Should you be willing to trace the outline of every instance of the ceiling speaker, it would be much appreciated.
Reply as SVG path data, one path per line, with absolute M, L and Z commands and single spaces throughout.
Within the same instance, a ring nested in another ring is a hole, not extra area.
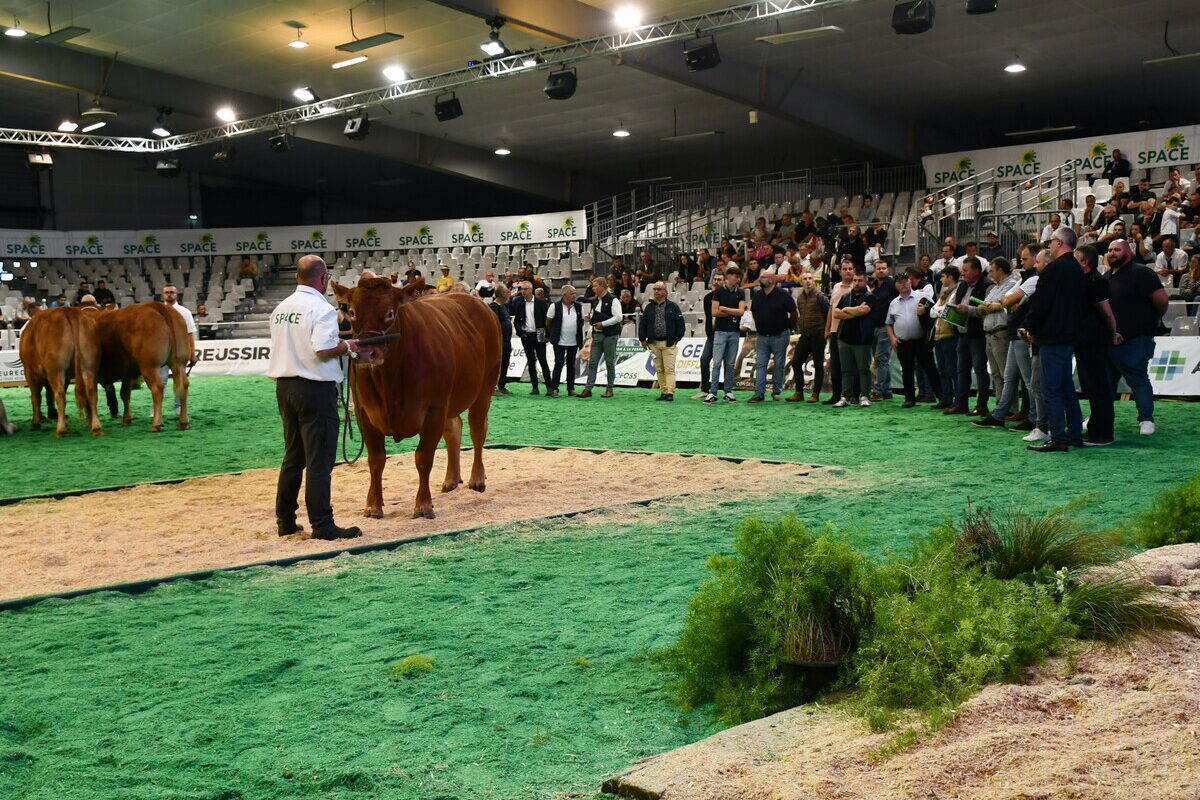
M 463 110 L 460 102 L 456 96 L 452 95 L 448 98 L 443 100 L 436 100 L 434 109 L 436 118 L 439 122 L 443 122 L 455 119 L 462 116 Z
M 696 72 L 713 68 L 720 64 L 721 60 L 715 40 L 711 38 L 703 44 L 691 43 L 685 46 L 684 54 L 686 67 L 689 72 Z
M 565 100 L 573 96 L 577 87 L 577 74 L 573 69 L 550 73 L 544 87 L 544 92 L 550 99 Z
M 343 133 L 348 138 L 352 140 L 361 140 L 366 138 L 369 133 L 370 127 L 370 121 L 366 113 L 348 118 L 346 121 Z
M 924 33 L 932 28 L 935 10 L 933 0 L 903 0 L 896 4 L 893 11 L 892 26 L 896 34 L 909 35 Z

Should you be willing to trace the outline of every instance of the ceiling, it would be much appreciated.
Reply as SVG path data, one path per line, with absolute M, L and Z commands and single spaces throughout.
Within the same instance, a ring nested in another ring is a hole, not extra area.
M 1142 59 L 1167 54 L 1162 25 L 1172 14 L 1170 40 L 1182 52 L 1200 42 L 1200 17 L 1170 0 L 1002 0 L 995 14 L 968 17 L 960 0 L 939 0 L 934 29 L 920 36 L 896 36 L 889 25 L 893 0 L 861 0 L 716 34 L 723 65 L 693 76 L 682 69 L 679 42 L 631 52 L 621 65 L 599 58 L 580 64 L 578 93 L 568 101 L 550 101 L 541 92 L 544 70 L 461 89 L 464 117 L 443 124 L 435 120 L 430 97 L 400 102 L 372 111 L 373 124 L 396 138 L 379 140 L 371 156 L 396 159 L 417 170 L 432 168 L 553 197 L 620 188 L 628 180 L 667 174 L 682 178 L 739 174 L 870 159 L 883 164 L 911 161 L 927 152 L 1014 143 L 1003 132 L 1066 124 L 1081 125 L 1078 136 L 1195 121 L 1188 84 L 1197 62 L 1172 68 L 1143 68 Z M 118 53 L 105 103 L 121 113 L 105 133 L 145 136 L 159 104 L 176 108 L 172 121 L 180 131 L 210 127 L 216 105 L 227 102 L 245 116 L 296 103 L 291 90 L 305 84 L 325 98 L 383 85 L 381 68 L 395 64 L 420 77 L 456 69 L 477 56 L 488 29 L 480 16 L 501 9 L 516 21 L 500 32 L 510 50 L 544 47 L 570 37 L 614 30 L 608 13 L 630 0 L 390 0 L 367 0 L 354 8 L 354 32 L 360 38 L 385 30 L 403 33 L 403 40 L 365 51 L 368 62 L 336 71 L 329 64 L 346 56 L 333 47 L 352 38 L 348 4 L 314 0 L 257 3 L 252 0 L 57 0 L 49 4 L 54 28 L 77 24 L 93 31 L 59 47 L 0 38 L 0 71 L 62 84 L 58 87 L 0 74 L 0 126 L 50 129 L 76 109 L 76 88 L 85 107 L 99 87 L 106 58 Z M 840 25 L 846 33 L 775 47 L 755 41 L 755 36 L 819 25 Z M 674 18 L 725 7 L 729 2 L 641 2 L 645 19 Z M 17 16 L 34 34 L 48 31 L 43 2 L 0 0 L 0 13 Z M 502 141 L 513 151 L 506 173 L 494 170 L 492 150 Z M 457 147 L 454 165 L 431 163 L 431 149 Z M 336 176 L 337 146 L 312 150 Z M 681 142 L 663 142 L 665 136 L 715 130 L 723 133 Z M 302 22 L 306 50 L 287 47 L 297 32 L 286 21 Z M 1029 71 L 1011 76 L 1001 69 L 1018 54 Z M 618 124 L 632 132 L 626 139 L 611 137 Z M 326 139 L 350 150 L 366 145 Z M 751 108 L 760 110 L 757 125 L 748 121 Z

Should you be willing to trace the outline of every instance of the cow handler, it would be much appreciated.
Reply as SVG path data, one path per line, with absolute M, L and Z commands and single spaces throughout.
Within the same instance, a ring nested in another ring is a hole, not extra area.
M 279 536 L 286 536 L 304 530 L 296 521 L 297 501 L 302 475 L 305 483 L 305 504 L 312 530 L 312 538 L 327 540 L 355 538 L 363 534 L 358 527 L 340 528 L 334 522 L 330 498 L 331 471 L 335 462 L 338 432 L 337 389 L 343 374 L 337 357 L 347 354 L 357 358 L 358 345 L 355 339 L 339 339 L 336 308 L 324 298 L 330 279 L 322 258 L 307 254 L 296 263 L 297 290 L 277 306 L 270 319 L 272 347 L 268 374 L 276 383 L 276 395 L 284 433 L 285 451 L 279 475 L 275 508 Z

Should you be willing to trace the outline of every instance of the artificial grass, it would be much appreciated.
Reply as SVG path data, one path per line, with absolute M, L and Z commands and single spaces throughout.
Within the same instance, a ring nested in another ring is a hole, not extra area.
M 643 655 L 674 640 L 709 553 L 730 550 L 734 524 L 751 513 L 771 517 L 794 511 L 809 526 L 835 522 L 874 554 L 902 547 L 944 516 L 957 516 L 966 502 L 1038 511 L 1084 499 L 1082 513 L 1107 523 L 1144 505 L 1156 492 L 1194 472 L 1197 441 L 1190 404 L 1158 404 L 1159 436 L 1137 437 L 1131 403 L 1118 404 L 1118 445 L 1062 455 L 1028 454 L 1016 434 L 975 429 L 963 419 L 887 403 L 845 410 L 782 403 L 708 407 L 692 402 L 654 403 L 652 392 L 627 389 L 611 400 L 529 397 L 520 386 L 492 406 L 491 441 L 759 456 L 846 466 L 837 486 L 802 496 L 774 484 L 774 496 L 701 510 L 661 503 L 636 523 L 516 525 L 464 538 L 346 560 L 317 570 L 264 570 L 160 587 L 140 597 L 103 594 L 0 615 L 0 797 L 26 800 L 135 798 L 513 798 L 581 796 L 633 759 L 695 741 L 716 729 L 703 716 L 682 714 L 671 705 Z M 149 434 L 143 408 L 136 426 L 97 440 L 77 431 L 66 439 L 23 431 L 0 447 L 22 447 L 4 478 L 7 496 L 276 465 L 281 445 L 271 383 L 261 378 L 206 378 L 194 381 L 194 430 Z M 433 670 L 398 677 L 392 666 L 417 653 L 433 657 Z M 28 425 L 28 398 L 10 389 L 1 394 L 15 423 Z M 697 487 L 721 496 L 720 470 L 697 476 Z M 619 488 L 602 487 L 601 501 L 620 502 Z

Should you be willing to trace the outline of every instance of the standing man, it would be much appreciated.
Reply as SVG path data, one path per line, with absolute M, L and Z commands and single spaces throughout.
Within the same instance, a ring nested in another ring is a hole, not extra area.
M 787 349 L 791 331 L 797 316 L 797 305 L 787 290 L 777 288 L 776 284 L 785 278 L 774 274 L 764 274 L 761 279 L 761 289 L 752 297 L 751 310 L 757 332 L 755 393 L 749 402 L 760 403 L 764 401 L 768 360 L 774 359 L 772 383 L 772 400 L 779 401 L 783 393 L 787 364 Z
M 886 325 L 886 320 L 892 300 L 896 298 L 899 293 L 890 274 L 890 265 L 886 259 L 880 258 L 875 261 L 873 278 L 869 283 L 875 302 L 872 312 L 872 322 L 874 326 L 874 346 L 873 361 L 875 372 L 875 383 L 869 399 L 873 401 L 892 398 L 891 354 L 893 349 Z
M 955 406 L 944 413 L 949 414 L 967 412 L 968 416 L 986 416 L 990 384 L 987 368 L 986 337 L 979 307 L 974 301 L 982 301 L 991 285 L 991 281 L 984 277 L 982 262 L 976 257 L 965 257 L 962 267 L 962 279 L 957 288 L 954 300 L 957 312 L 966 318 L 966 328 L 959 336 L 957 392 Z M 977 392 L 975 408 L 968 410 L 972 372 L 974 372 Z
M 843 377 L 841 363 L 841 353 L 838 345 L 840 327 L 843 320 L 835 314 L 841 300 L 852 289 L 855 272 L 854 263 L 848 260 L 841 263 L 840 271 L 841 281 L 833 286 L 830 295 L 830 309 L 826 324 L 825 337 L 829 341 L 832 396 L 823 403 L 826 405 L 836 405 L 841 399 L 843 392 Z
M 562 290 L 560 300 L 552 305 L 547 312 L 548 331 L 546 336 L 554 349 L 555 363 L 552 379 L 547 385 L 547 396 L 556 399 L 559 395 L 560 378 L 565 364 L 567 375 L 568 396 L 575 396 L 576 361 L 577 355 L 582 346 L 582 335 L 584 326 L 579 305 L 576 301 L 576 289 L 568 283 Z
M 905 272 L 899 272 L 894 281 L 898 294 L 890 303 L 885 318 L 885 330 L 891 347 L 896 350 L 901 365 L 903 390 L 906 398 L 902 408 L 913 408 L 916 404 L 915 371 L 918 364 L 932 382 L 934 394 L 941 395 L 941 388 L 925 326 L 921 323 L 921 318 L 928 315 L 928 310 L 932 303 L 926 296 L 913 294 L 910 276 Z M 924 306 L 924 313 L 919 312 Z
M 813 358 L 814 378 L 808 403 L 817 403 L 824 381 L 824 367 L 826 340 L 825 331 L 830 305 L 829 298 L 817 289 L 813 272 L 807 271 L 802 274 L 801 286 L 795 301 L 797 308 L 797 322 L 799 337 L 794 349 L 792 363 L 795 390 L 787 402 L 799 402 L 804 399 L 804 364 L 809 357 Z
M 177 302 L 178 298 L 177 287 L 172 284 L 168 284 L 163 287 L 163 303 L 173 309 L 181 316 L 184 321 L 187 334 L 188 358 L 187 362 L 189 370 L 194 365 L 196 350 L 195 342 L 198 328 L 191 311 Z M 170 368 L 164 365 L 160 369 L 160 379 L 166 384 Z M 177 415 L 181 407 L 180 398 L 174 394 L 174 385 L 172 382 L 172 390 L 174 398 L 174 410 Z
M 652 287 L 652 300 L 644 306 L 638 327 L 639 339 L 643 347 L 653 353 L 655 369 L 661 393 L 657 400 L 674 401 L 677 342 L 683 338 L 685 328 L 682 312 L 678 305 L 667 298 L 666 284 L 659 280 Z
M 539 395 L 537 367 L 540 365 L 543 380 L 549 389 L 551 379 L 546 354 L 545 329 L 548 303 L 544 298 L 534 298 L 532 282 L 525 280 L 520 283 L 520 295 L 509 301 L 509 308 L 518 336 L 521 340 L 528 364 L 528 370 L 532 386 L 530 394 Z
M 1082 446 L 1082 416 L 1073 381 L 1072 361 L 1082 328 L 1085 281 L 1083 271 L 1073 255 L 1076 238 L 1075 232 L 1061 227 L 1052 236 L 1048 249 L 1052 260 L 1041 272 L 1036 292 L 1031 299 L 1029 313 L 1025 325 L 1025 339 L 1038 345 L 1043 377 L 1043 396 L 1046 406 L 1045 419 L 1049 428 L 1050 440 L 1042 444 L 1030 444 L 1027 449 L 1037 452 L 1067 452 L 1070 445 Z
M 605 398 L 612 398 L 616 374 L 616 350 L 623 318 L 622 304 L 608 291 L 606 279 L 595 277 L 592 283 L 594 294 L 589 322 L 592 334 L 586 389 L 578 396 L 582 398 L 590 398 L 596 381 L 599 362 L 602 354 L 605 360 L 607 377 L 607 389 L 601 396 Z
M 1153 419 L 1153 392 L 1149 379 L 1147 366 L 1154 353 L 1154 336 L 1168 304 L 1167 293 L 1158 277 L 1147 267 L 1133 263 L 1133 255 L 1126 241 L 1117 241 L 1109 248 L 1107 259 L 1111 270 L 1108 276 L 1111 294 L 1110 303 L 1117 327 L 1117 335 L 1108 355 L 1110 385 L 1114 394 L 1119 378 L 1124 378 L 1134 397 L 1141 435 L 1151 435 L 1157 431 Z
M 868 288 L 865 274 L 854 273 L 851 290 L 842 296 L 832 315 L 841 322 L 838 340 L 842 370 L 842 398 L 834 405 L 835 409 L 847 407 L 857 400 L 862 408 L 869 407 L 870 366 L 872 346 L 874 341 L 873 324 L 871 319 L 874 303 L 874 299 Z
M 1109 302 L 1110 288 L 1108 281 L 1097 272 L 1098 254 L 1095 248 L 1088 244 L 1075 249 L 1075 256 L 1085 274 L 1085 290 L 1083 302 L 1083 325 L 1080 339 L 1075 352 L 1076 368 L 1082 393 L 1089 401 L 1090 413 L 1083 442 L 1084 446 L 1104 446 L 1112 444 L 1114 424 L 1113 393 L 1107 374 L 1108 350 L 1116 338 L 1116 325 Z
M 510 298 L 510 290 L 502 283 L 498 283 L 493 290 L 493 295 L 489 304 L 489 308 L 497 317 L 501 327 L 501 340 L 502 351 L 501 368 L 499 374 L 498 383 L 494 395 L 511 395 L 510 391 L 506 389 L 507 375 L 511 357 L 511 342 L 513 331 L 511 317 L 507 305 Z
M 692 400 L 702 400 L 706 398 L 710 391 L 713 345 L 714 347 L 714 322 L 712 314 L 712 298 L 715 290 L 711 289 L 703 297 L 701 301 L 704 317 L 705 341 L 700 358 L 700 367 L 701 379 L 698 393 L 692 396 Z M 723 274 L 723 267 L 720 282 L 724 281 Z
M 991 372 L 994 396 L 998 402 L 1004 392 L 1006 379 L 1006 369 L 1010 344 L 1009 333 L 1009 315 L 1001 302 L 1004 297 L 1019 287 L 1019 281 L 1012 273 L 1011 263 L 1005 258 L 999 257 L 992 260 L 989 266 L 989 276 L 992 283 L 984 297 L 984 304 L 978 309 L 983 318 L 982 323 L 985 335 L 987 361 Z
M 298 290 L 279 304 L 271 316 L 271 355 L 268 374 L 276 383 L 276 396 L 284 433 L 285 451 L 279 474 L 275 507 L 278 534 L 283 537 L 304 530 L 296 523 L 297 499 L 302 477 L 305 485 L 305 505 L 314 538 L 326 540 L 361 537 L 359 527 L 339 528 L 335 523 L 330 501 L 330 474 L 335 461 L 338 430 L 337 387 L 343 376 L 338 357 L 348 353 L 353 359 L 358 350 L 356 339 L 339 340 L 336 310 L 324 297 L 330 280 L 324 262 L 316 255 L 305 255 L 296 264 Z
M 724 285 L 712 292 L 711 311 L 714 321 L 714 334 L 713 357 L 709 393 L 703 402 L 710 405 L 717 403 L 717 389 L 720 384 L 721 367 L 724 366 L 724 400 L 730 403 L 737 402 L 732 392 L 735 378 L 734 371 L 740 340 L 739 320 L 746 310 L 745 292 L 740 288 L 741 270 L 735 267 L 727 267 L 724 276 Z

